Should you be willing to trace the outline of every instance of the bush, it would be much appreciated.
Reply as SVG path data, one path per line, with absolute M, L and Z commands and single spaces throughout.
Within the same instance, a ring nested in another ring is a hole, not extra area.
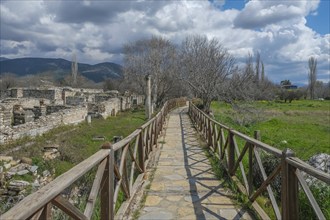
M 258 153 L 260 154 L 261 160 L 267 176 L 271 174 L 276 168 L 280 163 L 280 159 L 273 155 L 263 152 Z M 256 161 L 254 161 L 253 166 L 253 184 L 255 188 L 259 188 L 264 181 L 263 180 L 261 172 L 259 167 Z M 281 178 L 278 174 L 273 180 L 270 185 L 271 185 L 274 195 L 277 201 L 280 201 L 281 193 Z M 267 193 L 267 191 L 264 192 Z
M 234 114 L 233 115 L 233 119 L 237 125 L 248 127 L 251 126 L 259 122 L 264 120 L 263 111 L 263 109 L 254 107 L 252 104 L 246 103 L 242 103 L 244 104 L 237 104 L 233 105 Z
M 319 206 L 325 217 L 325 219 L 330 219 L 330 186 L 329 186 L 325 184 L 314 184 L 310 186 L 310 189 L 316 200 Z M 303 189 L 299 189 L 299 218 L 302 219 L 309 219 L 314 220 L 312 219 L 317 219 L 317 217 L 305 193 L 304 193 Z

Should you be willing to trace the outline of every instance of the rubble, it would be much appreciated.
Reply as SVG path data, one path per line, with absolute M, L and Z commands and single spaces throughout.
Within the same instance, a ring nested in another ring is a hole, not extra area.
M 0 144 L 5 143 L 27 136 L 34 136 L 42 134 L 54 128 L 64 124 L 76 124 L 85 121 L 89 114 L 91 118 L 100 117 L 106 118 L 110 116 L 116 116 L 118 112 L 143 104 L 144 100 L 144 96 L 126 92 L 122 96 L 116 91 L 104 92 L 103 90 L 62 87 L 56 87 L 54 88 L 12 88 L 7 91 L 10 97 L 0 101 Z
M 24 157 L 20 160 L 16 160 L 10 156 L 1 156 L 1 162 L 7 161 L 2 165 L 0 167 L 0 200 L 1 204 L 0 209 L 0 216 L 2 210 L 6 210 L 6 207 L 11 207 L 18 202 L 24 198 L 29 193 L 37 190 L 41 187 L 47 184 L 53 180 L 53 174 L 55 171 L 51 172 L 48 170 L 37 170 L 40 168 L 36 165 L 32 165 L 32 159 Z M 31 179 L 31 181 L 26 181 L 27 179 Z M 39 171 L 41 175 L 37 175 Z M 13 166 L 12 164 L 17 164 Z
M 32 165 L 32 159 L 31 158 L 23 157 L 22 156 L 21 161 L 22 163 L 26 163 L 27 164 Z
M 321 153 L 319 154 L 313 155 L 308 161 L 309 164 L 315 168 L 316 168 L 326 173 L 330 173 L 330 155 L 329 155 L 325 153 Z M 326 184 L 316 178 L 307 174 L 305 174 L 305 178 L 307 183 L 310 185 L 313 185 Z
M 26 188 L 26 187 L 30 185 L 30 183 L 26 181 L 20 180 L 14 180 L 9 182 L 9 186 L 6 188 L 9 190 L 19 192 Z
M 73 88 L 67 87 L 56 87 L 52 88 L 12 88 L 7 91 L 8 98 L 0 100 L 0 144 L 5 144 L 24 137 L 32 137 L 43 134 L 48 131 L 61 125 L 75 124 L 84 122 L 89 115 L 90 123 L 92 120 L 93 116 L 106 118 L 110 116 L 116 116 L 119 111 L 123 111 L 144 103 L 144 96 L 126 92 L 121 96 L 118 91 L 103 92 L 105 91 L 98 89 Z M 52 181 L 55 171 L 43 170 L 33 163 L 32 158 L 23 157 L 19 160 L 7 155 L 22 147 L 29 146 L 18 146 L 7 151 L 5 155 L 0 155 L 0 201 L 5 209 L 12 206 L 19 201 L 23 199 L 26 194 L 36 190 Z M 59 146 L 48 143 L 44 150 L 43 160 L 51 160 L 60 156 Z M 96 136 L 95 139 L 100 140 L 105 140 L 104 136 Z M 3 209 L 0 207 L 0 216 Z
M 48 147 L 44 147 L 44 152 L 43 159 L 46 160 L 51 160 L 56 158 L 60 156 L 60 153 L 58 149 L 58 146 L 46 146 Z
M 94 141 L 104 141 L 106 138 L 104 136 L 98 135 L 99 136 L 95 136 L 91 139 Z

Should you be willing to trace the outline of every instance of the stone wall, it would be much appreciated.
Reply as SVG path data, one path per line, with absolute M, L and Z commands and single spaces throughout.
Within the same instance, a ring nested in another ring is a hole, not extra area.
M 30 136 L 34 137 L 35 136 L 40 135 L 52 129 L 61 125 L 74 124 L 80 123 L 80 122 L 84 121 L 87 115 L 87 108 L 75 107 L 76 108 L 63 109 L 58 112 L 48 115 L 39 117 L 38 119 L 18 125 L 10 127 L 2 127 L 0 134 L 0 144 L 6 143 L 12 140 L 15 140 L 26 136 Z M 0 115 L 1 117 L 1 112 Z
M 60 88 L 49 88 L 45 89 L 41 88 L 12 88 L 9 93 L 12 98 L 33 98 L 40 99 L 57 100 L 61 100 L 62 98 L 62 89 Z
M 77 108 L 73 108 L 67 109 L 61 112 L 61 123 L 65 124 L 76 124 L 84 121 L 86 117 L 88 112 L 86 107 L 75 107 Z
M 121 99 L 121 110 L 123 111 L 127 109 L 130 109 L 131 107 L 131 102 L 130 97 L 126 96 L 122 96 Z
M 85 105 L 86 103 L 86 98 L 83 96 L 67 96 L 65 99 L 65 101 L 66 105 L 77 106 L 81 105 Z
M 2 130 L 6 128 L 4 127 L 10 127 L 11 125 L 11 121 L 12 113 L 10 109 L 6 109 L 4 106 L 0 106 L 0 129 Z
M 14 109 L 12 108 L 16 105 L 20 105 L 25 107 L 23 108 L 34 108 L 34 106 L 40 106 L 40 101 L 39 99 L 35 99 L 31 98 L 32 99 L 24 98 L 20 98 L 22 99 L 16 98 L 8 98 L 10 99 L 6 99 L 0 102 L 0 104 L 4 106 L 8 109 Z M 43 102 L 47 105 L 51 103 L 50 102 L 49 100 L 45 100 L 45 102 Z
M 129 97 L 131 97 L 131 101 L 132 105 L 143 105 L 144 103 L 144 96 L 142 95 L 133 94 Z
M 119 111 L 127 110 L 136 105 L 141 105 L 144 101 L 144 96 L 141 96 L 127 92 L 121 97 L 117 91 L 102 92 L 104 90 L 69 88 L 52 88 L 48 89 L 38 88 L 16 88 L 7 90 L 11 97 L 4 100 L 0 100 L 0 144 L 6 143 L 13 140 L 27 136 L 34 136 L 42 134 L 50 130 L 63 124 L 75 124 L 84 121 L 88 115 L 95 116 L 100 116 L 104 118 L 111 116 L 116 116 Z
M 120 99 L 116 98 L 112 98 L 107 101 L 100 103 L 104 105 L 105 109 L 104 113 L 102 113 L 102 115 L 105 119 L 106 118 L 110 116 L 116 116 L 117 114 L 121 109 L 121 103 Z

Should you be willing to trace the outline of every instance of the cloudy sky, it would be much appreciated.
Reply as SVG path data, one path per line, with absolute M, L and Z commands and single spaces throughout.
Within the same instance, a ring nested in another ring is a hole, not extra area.
M 28 57 L 40 57 L 63 58 L 71 61 L 73 50 L 77 55 L 78 61 L 92 64 L 109 61 L 122 64 L 122 44 L 144 38 L 149 38 L 154 35 L 161 36 L 179 44 L 185 36 L 193 34 L 204 34 L 210 38 L 217 38 L 237 59 L 238 63 L 243 62 L 248 54 L 255 54 L 258 50 L 265 65 L 265 70 L 268 78 L 277 83 L 284 79 L 288 79 L 297 84 L 307 83 L 308 61 L 309 57 L 314 56 L 318 61 L 318 79 L 328 83 L 330 75 L 330 67 L 329 0 L 211 0 L 186 1 L 176 0 L 163 1 L 139 0 L 134 1 L 78 0 L 71 1 L 65 0 L 0 0 L 0 50 L 0 56 L 9 58 Z

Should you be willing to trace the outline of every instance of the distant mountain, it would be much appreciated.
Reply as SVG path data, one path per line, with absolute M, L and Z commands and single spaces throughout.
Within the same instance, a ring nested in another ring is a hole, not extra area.
M 8 58 L 2 57 L 0 57 L 0 62 L 6 60 L 8 60 Z
M 71 63 L 73 62 L 63 59 L 41 58 L 27 58 L 7 59 L 1 56 L 0 63 L 0 74 L 5 73 L 13 73 L 18 76 L 35 75 L 45 73 L 52 74 L 57 79 L 65 77 L 67 75 L 71 74 Z M 78 72 L 83 76 L 97 83 L 103 81 L 108 78 L 118 79 L 123 77 L 122 66 L 114 63 L 109 62 L 99 63 L 100 64 L 91 65 L 82 63 L 78 63 Z

